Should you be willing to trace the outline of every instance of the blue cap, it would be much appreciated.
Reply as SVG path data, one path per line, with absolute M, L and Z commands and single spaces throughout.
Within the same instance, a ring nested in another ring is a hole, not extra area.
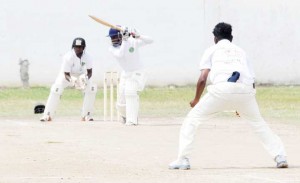
M 110 37 L 114 36 L 119 35 L 120 31 L 116 29 L 110 28 L 109 33 L 109 35 L 107 37 L 109 36 Z

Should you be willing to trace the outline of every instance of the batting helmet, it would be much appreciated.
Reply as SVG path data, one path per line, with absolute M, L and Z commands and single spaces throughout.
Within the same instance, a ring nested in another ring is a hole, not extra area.
M 86 43 L 84 39 L 79 37 L 77 39 L 76 37 L 73 41 L 72 46 L 73 49 L 75 46 L 82 46 L 84 49 L 86 47 Z
M 35 104 L 34 110 L 34 114 L 36 114 L 43 113 L 45 109 L 45 105 L 41 104 L 37 104 L 36 106 Z
M 120 46 L 122 42 L 122 35 L 120 31 L 120 30 L 115 29 L 111 28 L 110 27 L 109 33 L 107 37 L 110 37 L 111 39 L 112 45 L 115 47 Z
M 109 34 L 108 36 L 111 37 L 116 36 L 121 34 L 119 30 L 111 28 L 110 27 Z

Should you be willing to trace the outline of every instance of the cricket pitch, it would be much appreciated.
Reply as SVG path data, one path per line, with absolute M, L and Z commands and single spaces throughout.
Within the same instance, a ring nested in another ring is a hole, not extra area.
M 97 182 L 110 183 L 145 183 L 162 182 L 160 183 L 195 182 L 208 183 L 215 182 L 226 183 L 241 182 L 245 183 L 260 182 L 279 182 L 296 183 L 300 182 L 300 160 L 299 156 L 300 148 L 300 125 L 296 123 L 269 122 L 270 127 L 284 142 L 288 155 L 289 169 L 275 169 L 275 163 L 260 143 L 248 124 L 239 118 L 235 117 L 231 118 L 226 117 L 211 120 L 199 127 L 197 135 L 195 139 L 194 148 L 191 159 L 191 170 L 168 170 L 168 164 L 176 159 L 178 143 L 179 131 L 183 118 L 142 118 L 139 126 L 126 126 L 118 122 L 106 122 L 99 120 L 92 122 L 81 122 L 76 118 L 71 119 L 65 117 L 55 119 L 55 121 L 43 123 L 35 119 L 19 120 L 0 118 L 0 143 L 1 148 L 0 161 L 0 183 L 56 183 L 60 182 L 69 183 L 79 182 L 84 183 L 93 183 Z

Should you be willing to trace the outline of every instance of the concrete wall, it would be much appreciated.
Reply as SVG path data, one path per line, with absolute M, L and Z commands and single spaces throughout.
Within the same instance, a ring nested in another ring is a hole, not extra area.
M 300 28 L 298 22 L 300 15 L 298 8 L 300 3 L 296 0 L 254 0 L 250 1 L 242 0 L 195 0 L 183 1 L 161 0 L 148 1 L 128 0 L 124 1 L 118 0 L 72 0 L 54 0 L 50 1 L 32 0 L 0 0 L 0 65 L 0 86 L 21 85 L 19 74 L 19 67 L 18 62 L 19 58 L 27 58 L 30 63 L 30 83 L 36 85 L 48 85 L 53 82 L 60 68 L 62 55 L 70 49 L 73 38 L 79 36 L 84 37 L 87 42 L 87 51 L 95 58 L 94 78 L 100 86 L 104 71 L 111 70 L 119 70 L 119 67 L 108 51 L 110 41 L 106 36 L 109 29 L 95 22 L 86 15 L 92 14 L 112 23 L 138 28 L 142 33 L 152 36 L 155 42 L 141 50 L 141 56 L 149 70 L 149 85 L 162 85 L 175 84 L 179 85 L 195 83 L 199 74 L 198 64 L 204 49 L 213 44 L 213 37 L 211 32 L 215 24 L 221 21 L 231 23 L 233 27 L 234 42 L 245 49 L 255 68 L 258 83 L 289 84 L 300 84 L 300 75 L 298 71 L 300 64 Z
M 300 27 L 299 23 L 300 12 L 298 9 L 300 2 L 296 0 L 253 0 L 249 1 L 243 0 L 206 0 L 205 8 L 206 12 L 206 16 L 205 20 L 208 27 L 212 27 L 213 26 L 212 22 L 223 21 L 230 22 L 233 26 L 234 42 L 239 45 L 247 51 L 249 57 L 254 65 L 258 82 L 263 83 L 286 84 L 300 84 L 300 75 L 298 71 L 300 64 L 300 52 L 298 51 L 300 48 Z

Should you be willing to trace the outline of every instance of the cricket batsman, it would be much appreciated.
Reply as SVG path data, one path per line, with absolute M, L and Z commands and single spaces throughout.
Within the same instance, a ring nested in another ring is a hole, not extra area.
M 71 50 L 64 55 L 61 70 L 54 84 L 52 85 L 43 116 L 40 120 L 41 122 L 52 121 L 54 114 L 63 92 L 66 87 L 73 87 L 77 89 L 82 91 L 84 95 L 83 108 L 82 106 L 81 119 L 83 121 L 93 121 L 92 114 L 95 98 L 97 90 L 97 86 L 90 81 L 92 74 L 92 61 L 91 57 L 87 54 L 85 50 L 86 46 L 86 41 L 82 38 L 79 37 L 74 39 L 72 45 Z
M 122 72 L 120 78 L 119 96 L 117 98 L 117 102 L 116 106 L 119 113 L 123 117 L 123 122 L 127 125 L 138 125 L 139 98 L 138 92 L 142 91 L 144 88 L 146 79 L 145 78 L 145 74 L 143 62 L 140 59 L 139 53 L 139 49 L 144 46 L 153 42 L 151 38 L 147 36 L 141 35 L 139 33 L 136 29 L 131 29 L 124 27 L 122 31 L 112 28 L 109 31 L 109 36 L 111 39 L 112 46 L 109 49 L 113 56 L 115 57 L 122 69 Z
M 191 153 L 193 141 L 197 131 L 198 126 L 203 122 L 209 119 L 219 112 L 226 110 L 237 110 L 240 116 L 245 118 L 252 127 L 253 131 L 257 134 L 266 150 L 267 150 L 276 163 L 276 168 L 288 168 L 285 149 L 281 140 L 270 128 L 261 115 L 259 109 L 255 96 L 256 92 L 254 82 L 254 73 L 251 64 L 247 58 L 243 49 L 232 43 L 232 28 L 230 24 L 222 22 L 217 24 L 213 31 L 215 44 L 205 51 L 200 62 L 199 68 L 201 71 L 198 81 L 194 99 L 190 103 L 192 108 L 185 119 L 180 130 L 179 141 L 179 149 L 177 159 L 169 165 L 169 169 L 190 169 L 189 157 Z M 207 87 L 207 93 L 200 99 L 206 84 L 208 73 L 212 84 Z

